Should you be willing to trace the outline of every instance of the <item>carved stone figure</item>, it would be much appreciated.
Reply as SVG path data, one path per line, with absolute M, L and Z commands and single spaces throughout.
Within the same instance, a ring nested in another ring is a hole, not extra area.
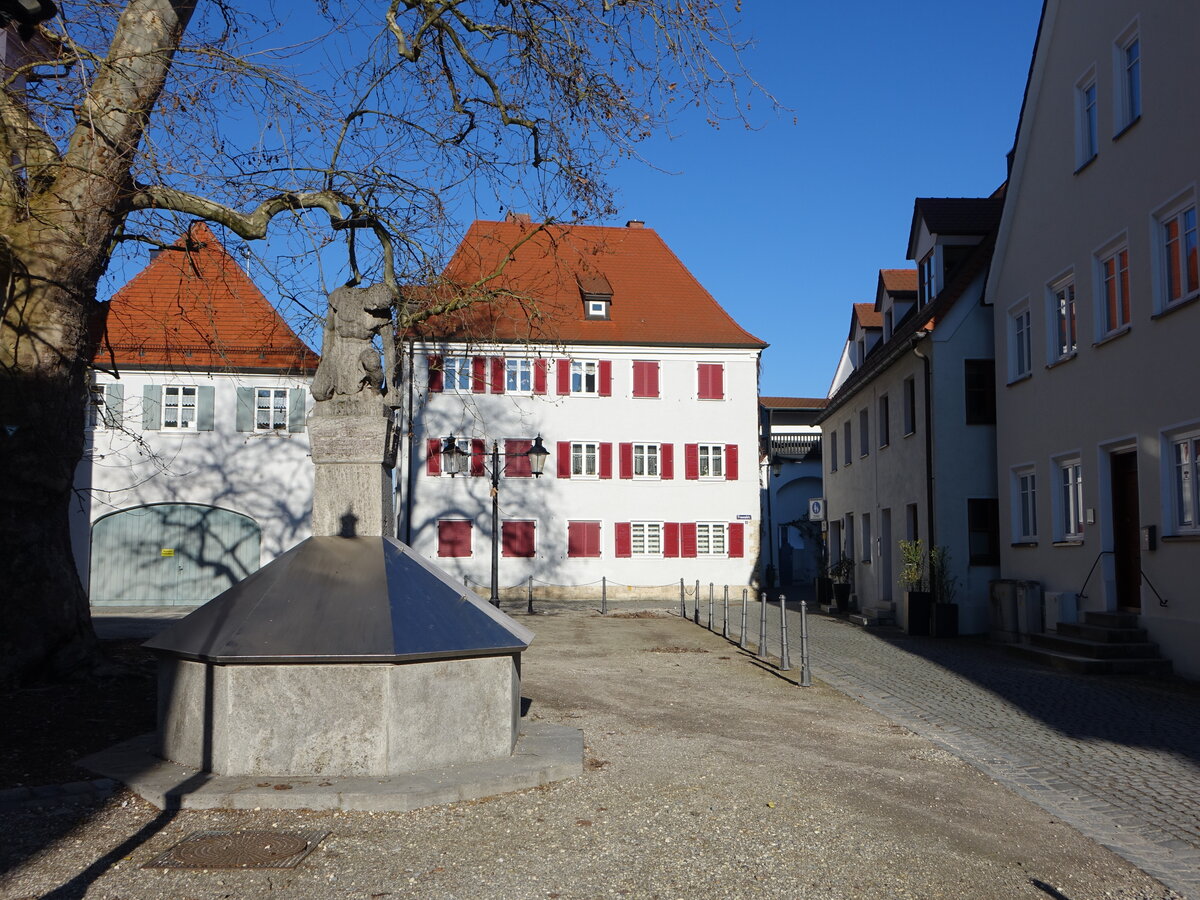
M 333 291 L 329 296 L 322 357 L 312 384 L 312 395 L 318 402 L 315 414 L 360 414 L 378 406 L 378 397 L 385 407 L 394 407 L 399 404 L 399 393 L 391 382 L 395 371 L 394 341 L 391 332 L 391 293 L 387 286 L 380 284 L 363 288 L 344 286 Z M 381 362 L 372 338 L 383 333 L 384 366 Z M 332 409 L 322 402 L 333 400 Z

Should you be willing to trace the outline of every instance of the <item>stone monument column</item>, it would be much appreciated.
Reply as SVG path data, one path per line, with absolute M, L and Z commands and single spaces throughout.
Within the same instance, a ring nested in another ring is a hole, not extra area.
M 363 288 L 344 286 L 330 293 L 322 357 L 311 388 L 316 404 L 308 423 L 315 473 L 312 531 L 314 536 L 395 536 L 392 470 L 395 465 L 399 436 L 393 412 L 400 393 L 390 382 L 394 375 L 391 321 L 391 293 L 384 284 Z M 388 369 L 385 373 L 372 339 L 381 333 Z

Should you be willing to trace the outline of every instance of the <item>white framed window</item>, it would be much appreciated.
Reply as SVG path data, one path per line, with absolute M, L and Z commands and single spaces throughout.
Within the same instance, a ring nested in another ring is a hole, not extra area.
M 287 388 L 255 388 L 255 431 L 274 431 L 287 430 L 289 425 L 289 393 Z
M 724 557 L 727 553 L 727 527 L 725 523 L 701 523 L 696 524 L 696 553 L 698 557 Z
M 1096 73 L 1094 66 L 1077 83 L 1075 89 L 1076 135 L 1076 170 L 1080 169 L 1098 155 L 1098 115 Z
M 890 418 L 889 399 L 887 394 L 884 394 L 878 398 L 877 426 L 879 445 L 881 449 L 887 447 L 890 442 Z
M 850 466 L 852 462 L 852 426 L 850 420 L 846 420 L 843 426 L 843 466 Z
M 529 359 L 516 359 L 510 358 L 505 360 L 505 387 L 506 393 L 532 393 L 534 377 L 534 362 Z
M 1200 291 L 1200 247 L 1198 243 L 1196 206 L 1193 191 L 1189 190 L 1173 204 L 1169 205 L 1155 215 L 1157 261 L 1156 270 L 1158 286 L 1156 305 L 1159 312 L 1197 296 Z
M 869 455 L 870 450 L 869 427 L 869 412 L 867 408 L 862 408 L 859 413 L 859 449 L 860 457 L 865 457 Z
M 700 478 L 723 479 L 725 475 L 724 453 L 726 448 L 721 444 L 698 444 L 698 473 Z
M 661 557 L 663 544 L 662 539 L 663 526 L 661 522 L 632 522 L 630 525 L 631 557 Z
M 443 361 L 443 390 L 466 393 L 471 393 L 471 384 L 472 362 L 469 357 L 456 357 L 446 356 Z
M 1077 350 L 1076 290 L 1073 274 L 1058 279 L 1049 285 L 1047 291 L 1047 312 L 1049 319 L 1051 342 L 1049 349 L 1049 362 L 1054 362 L 1074 355 Z
M 1080 456 L 1059 458 L 1055 461 L 1057 482 L 1056 488 L 1055 521 L 1056 540 L 1064 541 L 1081 541 L 1083 537 L 1084 519 L 1082 465 Z
M 632 448 L 633 456 L 633 477 L 638 478 L 656 479 L 660 477 L 660 445 L 656 443 L 634 443 Z
M 111 429 L 121 427 L 123 415 L 123 385 L 116 382 L 104 385 L 91 385 L 87 413 L 87 427 L 92 428 Z
M 1118 135 L 1139 119 L 1141 112 L 1140 35 L 1136 19 L 1116 40 L 1113 47 L 1114 121 L 1114 136 Z
M 1097 302 L 1096 306 L 1097 340 L 1119 332 L 1130 325 L 1131 311 L 1129 280 L 1129 261 L 1128 246 L 1123 237 L 1118 241 L 1096 254 L 1096 266 Z
M 590 395 L 595 396 L 598 392 L 598 363 L 594 361 L 587 361 L 571 360 L 571 395 Z
M 599 443 L 595 442 L 572 442 L 571 447 L 571 478 L 598 478 Z
M 830 472 L 836 472 L 838 468 L 838 433 L 836 427 L 830 430 L 829 435 L 829 446 Z
M 919 277 L 918 290 L 918 306 L 923 306 L 930 302 L 936 295 L 938 291 L 936 257 L 937 259 L 936 247 L 920 260 L 918 268 Z
M 1011 495 L 1012 499 L 1012 541 L 1021 543 L 1036 541 L 1038 536 L 1037 513 L 1037 487 L 1035 466 L 1029 465 L 1012 469 Z
M 1008 317 L 1009 381 L 1015 381 L 1032 374 L 1031 314 L 1027 299 L 1010 309 Z
M 454 445 L 460 454 L 465 454 L 465 463 L 463 471 L 458 474 L 466 476 L 472 474 L 471 439 L 467 437 L 455 437 Z M 442 477 L 451 477 L 444 462 L 444 451 L 449 440 L 449 436 L 442 436 L 437 443 L 439 458 L 436 473 L 431 472 L 431 474 L 437 474 Z
M 161 404 L 161 429 L 166 430 L 182 430 L 193 431 L 197 430 L 197 390 L 196 386 L 167 385 L 162 387 Z
M 1171 466 L 1170 477 L 1171 482 L 1173 522 L 1175 534 L 1200 533 L 1200 488 L 1198 484 L 1198 473 L 1197 457 L 1200 453 L 1200 430 L 1184 434 L 1175 434 L 1170 437 L 1171 450 L 1169 458 Z
M 586 301 L 586 310 L 585 314 L 587 319 L 607 319 L 609 301 L 600 299 L 590 299 Z

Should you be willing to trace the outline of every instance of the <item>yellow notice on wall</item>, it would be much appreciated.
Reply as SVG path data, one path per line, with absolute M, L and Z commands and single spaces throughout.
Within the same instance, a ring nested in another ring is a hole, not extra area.
M 175 550 L 172 548 L 162 548 L 160 552 L 162 557 L 173 557 L 175 554 Z

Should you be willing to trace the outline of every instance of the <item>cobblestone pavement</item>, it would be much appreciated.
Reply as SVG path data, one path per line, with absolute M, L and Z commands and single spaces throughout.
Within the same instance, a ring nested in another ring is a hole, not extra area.
M 1188 897 L 1200 900 L 1200 688 L 1187 682 L 1064 673 L 1017 659 L 976 639 L 943 640 L 908 636 L 897 629 L 865 629 L 836 618 L 808 615 L 812 675 L 940 745 Z M 790 677 L 800 678 L 799 612 L 789 610 Z M 767 618 L 769 655 L 779 657 L 779 606 L 769 605 Z M 751 651 L 757 647 L 760 604 L 749 604 L 748 640 Z M 737 641 L 740 623 L 740 603 L 731 607 L 730 635 Z M 718 603 L 714 630 L 721 631 L 723 616 Z M 707 607 L 703 602 L 699 623 L 707 625 Z

